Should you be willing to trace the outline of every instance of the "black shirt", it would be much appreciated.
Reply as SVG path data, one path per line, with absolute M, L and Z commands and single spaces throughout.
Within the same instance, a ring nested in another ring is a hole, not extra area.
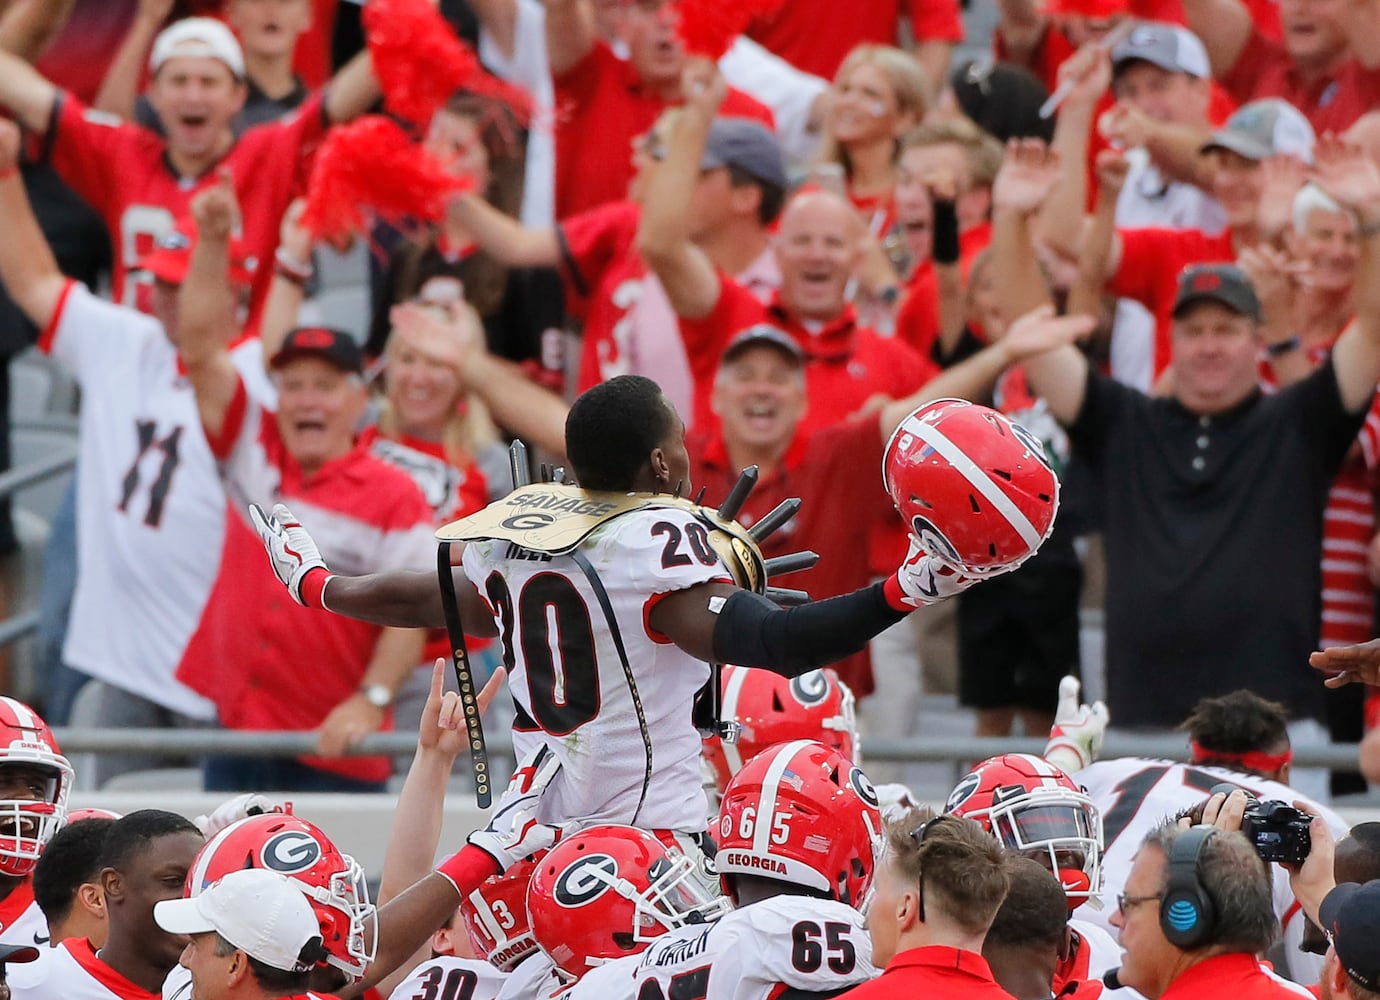
M 1245 687 L 1287 705 L 1295 718 L 1322 718 L 1324 688 L 1306 660 L 1318 640 L 1321 609 L 1321 556 L 1323 513 L 1330 485 L 1366 414 L 1345 413 L 1330 359 L 1306 379 L 1271 396 L 1255 393 L 1230 411 L 1209 418 L 1191 413 L 1175 400 L 1151 398 L 1090 371 L 1083 408 L 1069 432 L 1076 452 L 1087 460 L 1102 500 L 1107 567 L 1106 626 L 1108 699 L 1112 719 L 1124 726 L 1171 727 L 1184 720 L 1199 699 Z

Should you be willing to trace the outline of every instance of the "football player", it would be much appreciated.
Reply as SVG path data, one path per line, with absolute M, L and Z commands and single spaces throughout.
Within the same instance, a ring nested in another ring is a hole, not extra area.
M 1058 878 L 1065 891 L 1070 912 L 1092 910 L 1101 889 L 1102 821 L 1095 804 L 1070 778 L 1044 758 L 1026 754 L 1006 754 L 981 762 L 955 786 L 945 805 L 945 812 L 971 819 L 995 836 L 1007 851 L 1038 861 Z M 1105 927 L 1082 919 L 1069 920 L 1070 940 L 1055 979 L 1055 994 L 1072 982 L 1098 978 L 1120 963 L 1121 950 Z
M 444 926 L 433 934 L 431 941 L 431 958 L 417 966 L 392 991 L 389 1000 L 414 1000 L 418 997 L 462 997 L 468 1000 L 495 1000 L 510 970 L 494 958 L 501 950 L 484 951 L 476 947 L 474 909 L 463 905 Z M 527 921 L 525 907 L 519 899 L 518 911 L 514 912 L 502 899 L 496 897 L 487 901 L 487 913 L 501 937 L 506 937 L 504 922 L 515 928 L 519 917 L 525 927 Z
M 48 725 L 30 707 L 12 698 L 0 697 L 0 945 L 46 946 L 48 939 L 48 923 L 34 900 L 31 877 L 41 853 L 52 837 L 66 824 L 69 795 L 74 782 L 74 769 L 61 753 Z
M 871 884 L 882 826 L 875 792 L 862 771 L 836 750 L 816 742 L 801 740 L 777 745 L 750 760 L 726 786 L 716 830 L 720 845 L 716 860 L 725 893 L 737 907 L 709 928 L 688 927 L 655 941 L 638 961 L 636 995 L 643 1000 L 696 996 L 717 1000 L 762 1000 L 784 996 L 829 995 L 875 977 L 870 941 L 858 910 Z
M 1101 994 L 1104 984 L 1099 980 L 1076 980 L 1057 987 L 1072 946 L 1074 932 L 1068 926 L 1068 900 L 1059 881 L 1040 863 L 1027 858 L 1010 858 L 1006 866 L 1010 883 L 1007 894 L 983 942 L 982 953 L 999 985 L 1018 1000 L 1044 1000 L 1076 994 L 1078 1000 L 1093 1000 Z
M 1078 772 L 1078 779 L 1101 814 L 1105 849 L 1102 861 L 1103 888 L 1108 897 L 1123 890 L 1135 853 L 1148 834 L 1170 816 L 1179 815 L 1203 803 L 1220 783 L 1238 786 L 1262 801 L 1304 802 L 1304 811 L 1323 818 L 1336 840 L 1345 836 L 1349 826 L 1333 811 L 1299 794 L 1287 785 L 1292 758 L 1284 707 L 1243 689 L 1220 697 L 1202 699 L 1182 726 L 1190 738 L 1190 764 L 1143 757 L 1124 757 L 1097 761 Z M 1298 982 L 1316 982 L 1321 971 L 1320 957 L 1300 951 L 1306 922 L 1282 868 L 1273 865 L 1275 911 L 1283 928 L 1288 976 Z M 1109 927 L 1110 910 L 1086 914 L 1088 920 Z

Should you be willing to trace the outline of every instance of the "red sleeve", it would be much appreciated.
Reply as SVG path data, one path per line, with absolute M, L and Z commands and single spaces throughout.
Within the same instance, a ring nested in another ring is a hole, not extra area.
M 120 202 L 119 184 L 121 169 L 138 162 L 131 154 L 139 147 L 151 143 L 161 145 L 161 140 L 141 127 L 124 122 L 115 116 L 89 109 L 70 94 L 63 92 L 57 98 L 58 104 L 48 142 L 52 164 L 60 176 L 99 213 L 108 218 L 113 207 Z
M 559 223 L 556 230 L 560 256 L 560 272 L 567 289 L 567 297 L 572 313 L 579 315 L 588 299 L 599 285 L 606 269 L 624 256 L 635 240 L 641 209 L 634 203 L 625 201 L 608 203 L 572 216 Z
M 729 88 L 722 106 L 721 114 L 726 117 L 736 117 L 753 119 L 759 121 L 774 132 L 776 125 L 772 111 L 765 105 L 745 93 L 734 88 Z
M 729 275 L 719 269 L 718 273 L 721 289 L 715 308 L 705 317 L 693 320 L 680 318 L 678 322 L 694 382 L 698 386 L 706 386 L 713 380 L 723 349 L 734 334 L 756 323 L 766 321 L 765 307 L 748 291 Z
M 1181 235 L 1178 231 L 1156 228 L 1118 229 L 1122 245 L 1122 253 L 1118 269 L 1108 282 L 1107 289 L 1111 294 L 1136 300 L 1155 313 L 1159 290 L 1162 286 L 1164 269 L 1172 266 L 1177 276 L 1176 263 L 1182 259 L 1183 254 L 1177 238 Z
M 921 355 L 928 355 L 939 335 L 937 274 L 928 260 L 916 273 L 906 291 L 906 295 L 898 311 L 896 321 L 896 337 Z
M 1259 80 L 1265 68 L 1273 64 L 1290 62 L 1282 43 L 1270 42 L 1255 26 L 1235 63 L 1218 81 L 1229 96 L 1239 103 L 1249 102 L 1255 94 Z
M 230 454 L 242 430 L 247 411 L 248 401 L 246 389 L 242 378 L 238 377 L 235 392 L 226 410 L 219 433 L 213 435 L 209 428 L 204 428 L 208 444 L 214 456 L 219 460 L 225 460 Z
M 955 0 L 908 0 L 906 5 L 911 24 L 912 35 L 917 42 L 934 41 L 962 42 L 965 37 L 958 4 Z

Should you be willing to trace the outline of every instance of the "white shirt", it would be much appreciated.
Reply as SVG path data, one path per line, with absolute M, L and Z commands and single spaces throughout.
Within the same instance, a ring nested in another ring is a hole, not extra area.
M 28 946 L 46 950 L 50 942 L 49 929 L 46 918 L 33 898 L 31 881 L 24 881 L 0 905 L 0 945 Z M 19 911 L 13 917 L 9 915 L 15 911 Z
M 572 555 L 545 557 L 498 540 L 468 543 L 463 554 L 463 570 L 490 604 L 514 664 L 507 681 L 515 702 L 545 736 L 563 768 L 543 795 L 539 819 L 543 822 L 623 823 L 647 828 L 702 833 L 707 805 L 700 781 L 699 762 L 702 740 L 691 720 L 692 699 L 710 677 L 709 667 L 650 630 L 647 620 L 658 596 L 714 580 L 732 580 L 728 570 L 707 542 L 702 524 L 683 509 L 649 507 L 620 516 L 597 529 L 577 550 L 589 563 L 607 595 L 628 662 L 626 671 L 596 591 Z M 634 704 L 634 688 L 641 702 L 645 735 Z M 520 717 L 514 728 L 529 728 Z
M 1098 912 L 1086 906 L 1079 910 L 1079 917 L 1113 931 L 1110 924 L 1116 894 L 1123 890 L 1135 855 L 1146 836 L 1176 814 L 1204 801 L 1215 784 L 1229 782 L 1250 791 L 1261 800 L 1304 801 L 1309 813 L 1322 816 L 1337 839 L 1345 836 L 1350 827 L 1333 811 L 1308 799 L 1287 786 L 1220 767 L 1193 765 L 1136 757 L 1101 760 L 1078 772 L 1076 777 L 1101 812 L 1105 844 L 1102 866 L 1104 908 Z M 1298 951 L 1305 920 L 1290 890 L 1286 873 L 1277 865 L 1273 866 L 1274 909 L 1284 929 L 1285 949 L 1291 977 L 1300 982 L 1316 982 L 1321 969 L 1321 958 Z
M 707 927 L 685 926 L 654 941 L 640 957 L 637 974 L 638 997 L 703 997 L 707 1000 L 768 1000 L 784 986 L 807 992 L 831 993 L 866 982 L 880 973 L 871 962 L 871 943 L 860 913 L 845 904 L 803 896 L 780 895 L 736 909 Z M 655 980 L 659 993 L 646 985 Z
M 417 966 L 391 993 L 389 1000 L 495 1000 L 508 976 L 485 961 L 451 956 L 438 956 Z
M 522 961 L 506 978 L 498 995 L 498 1000 L 544 1000 L 560 991 L 564 984 L 554 964 L 545 953 L 538 951 Z
M 13 1000 L 142 1000 L 149 995 L 136 984 L 130 982 L 95 957 L 89 943 L 83 939 L 70 939 L 53 948 L 42 948 L 39 960 L 29 963 L 7 965 L 6 970 Z
M 212 704 L 173 678 L 217 576 L 224 528 L 225 496 L 204 436 L 192 386 L 179 372 L 176 351 L 158 322 L 146 314 L 101 300 L 77 282 L 71 282 L 40 345 L 75 376 L 83 392 L 77 484 L 78 575 L 64 651 L 64 659 L 87 674 L 195 719 L 215 718 Z M 272 399 L 256 339 L 234 349 L 232 359 L 251 392 Z

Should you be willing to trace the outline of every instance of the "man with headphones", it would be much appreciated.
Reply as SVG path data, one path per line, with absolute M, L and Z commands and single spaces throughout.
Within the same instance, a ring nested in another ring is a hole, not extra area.
M 1275 940 L 1276 922 L 1266 867 L 1245 835 L 1208 826 L 1166 825 L 1149 834 L 1137 853 L 1112 920 L 1125 953 L 1116 979 L 1153 1000 L 1185 1000 L 1200 997 L 1230 997 L 1234 1000 L 1295 1000 L 1312 996 L 1305 989 L 1281 979 L 1260 964 L 1259 958 Z

